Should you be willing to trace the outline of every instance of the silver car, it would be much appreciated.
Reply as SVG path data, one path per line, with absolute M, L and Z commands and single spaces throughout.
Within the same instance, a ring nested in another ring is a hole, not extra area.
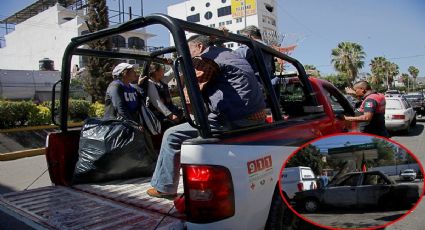
M 410 128 L 416 125 L 416 113 L 415 111 L 406 99 L 402 96 L 386 96 L 385 123 L 386 128 L 391 131 L 402 131 L 407 134 L 410 130 Z

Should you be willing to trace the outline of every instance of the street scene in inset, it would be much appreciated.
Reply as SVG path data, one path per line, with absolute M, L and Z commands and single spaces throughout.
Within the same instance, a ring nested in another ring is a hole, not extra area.
M 376 136 L 358 134 L 329 136 L 312 142 L 300 149 L 286 161 L 282 170 L 281 185 L 282 195 L 288 205 L 307 221 L 323 226 L 338 228 L 369 228 L 387 225 L 410 213 L 422 197 L 424 187 L 422 165 L 408 150 L 398 144 L 387 139 Z

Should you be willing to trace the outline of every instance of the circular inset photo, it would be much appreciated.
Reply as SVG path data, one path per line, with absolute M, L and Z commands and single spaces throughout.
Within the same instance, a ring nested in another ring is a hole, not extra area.
M 329 136 L 314 140 L 304 145 L 298 149 L 284 162 L 279 183 L 281 195 L 287 206 L 299 217 L 319 227 L 330 229 L 338 228 L 373 229 L 383 228 L 399 220 L 411 212 L 421 200 L 424 194 L 423 167 L 414 155 L 406 148 L 392 140 L 376 136 L 356 133 Z

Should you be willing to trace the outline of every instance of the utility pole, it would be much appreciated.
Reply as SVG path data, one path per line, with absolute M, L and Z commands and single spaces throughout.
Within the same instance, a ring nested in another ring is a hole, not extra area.
M 244 15 L 245 29 L 247 27 L 247 23 L 246 18 L 247 20 L 246 11 L 246 7 L 247 9 L 246 4 L 246 0 L 244 0 Z
M 143 17 L 144 16 L 143 13 L 143 0 L 141 0 L 141 16 Z

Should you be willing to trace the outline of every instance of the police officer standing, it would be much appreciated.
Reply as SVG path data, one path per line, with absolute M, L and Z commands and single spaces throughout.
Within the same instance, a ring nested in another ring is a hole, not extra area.
M 370 84 L 365 81 L 360 81 L 355 83 L 353 87 L 353 91 L 357 97 L 363 99 L 362 103 L 358 110 L 359 112 L 363 113 L 362 115 L 353 117 L 349 116 L 345 116 L 345 120 L 349 121 L 358 122 L 366 122 L 367 125 L 361 126 L 361 132 L 378 135 L 385 137 L 389 137 L 388 131 L 385 126 L 385 104 L 386 106 L 385 96 L 372 90 Z

